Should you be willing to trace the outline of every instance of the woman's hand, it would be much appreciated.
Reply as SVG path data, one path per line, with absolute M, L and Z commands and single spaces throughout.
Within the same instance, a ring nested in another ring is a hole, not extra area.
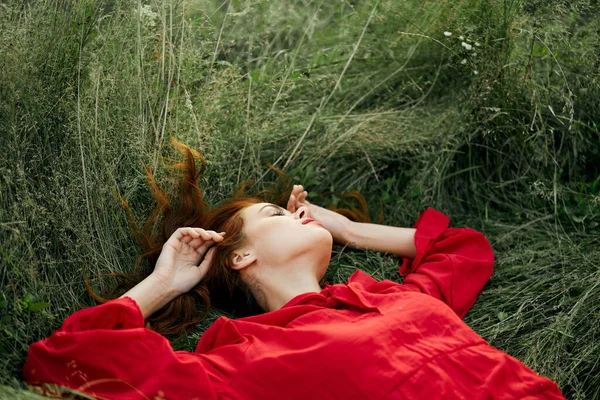
M 346 217 L 340 214 L 335 212 L 308 202 L 306 199 L 308 193 L 304 190 L 302 185 L 294 185 L 287 206 L 287 210 L 293 213 L 294 212 L 303 205 L 309 208 L 311 218 L 319 222 L 332 234 L 334 241 L 346 245 L 348 240 L 348 235 L 351 229 L 352 221 Z
M 208 248 L 215 243 L 223 241 L 225 232 L 217 233 L 211 230 L 205 230 L 201 228 L 183 227 L 176 230 L 165 243 L 151 275 L 165 286 L 166 290 L 173 293 L 180 294 L 188 292 L 206 275 L 214 253 L 214 248 Z

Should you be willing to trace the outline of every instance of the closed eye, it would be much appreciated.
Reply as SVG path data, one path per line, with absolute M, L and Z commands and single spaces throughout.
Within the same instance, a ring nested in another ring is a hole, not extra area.
M 280 216 L 284 216 L 286 214 L 282 211 L 280 210 L 276 212 L 271 215 L 272 216 L 276 216 L 276 215 Z

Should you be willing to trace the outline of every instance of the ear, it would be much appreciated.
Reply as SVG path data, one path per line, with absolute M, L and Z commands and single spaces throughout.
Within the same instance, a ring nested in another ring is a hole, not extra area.
M 231 268 L 238 271 L 243 269 L 250 265 L 256 261 L 256 257 L 253 249 L 249 248 L 240 248 L 242 249 L 235 250 L 232 255 L 232 262 Z

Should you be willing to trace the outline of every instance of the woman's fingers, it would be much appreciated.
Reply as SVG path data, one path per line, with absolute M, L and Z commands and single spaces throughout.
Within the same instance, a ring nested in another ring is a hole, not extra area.
M 201 272 L 201 274 L 204 278 L 204 276 L 208 270 L 214 256 L 215 251 L 215 247 L 211 247 L 213 248 L 209 249 L 205 256 L 203 260 L 198 266 Z
M 287 210 L 291 212 L 295 212 L 296 210 L 306 198 L 307 194 L 302 185 L 294 185 L 287 205 Z
M 169 238 L 165 243 L 163 247 L 168 245 L 177 248 L 180 242 L 187 243 L 193 239 L 194 237 L 198 237 L 200 235 L 192 228 L 187 227 L 183 227 L 177 229 Z
M 308 193 L 306 192 L 308 191 L 304 191 L 299 195 L 298 199 L 301 203 L 302 202 L 306 199 Z
M 211 240 L 218 242 L 222 241 L 224 239 L 223 234 L 224 236 L 224 232 L 220 233 L 218 233 L 212 230 L 205 230 L 201 228 L 191 228 L 198 234 L 191 239 L 200 239 L 204 241 Z
M 193 228 L 199 235 L 199 236 L 205 240 L 213 240 L 218 241 L 223 239 L 222 235 L 212 230 L 205 230 L 201 228 Z
M 202 255 L 207 251 L 209 247 L 218 242 L 221 242 L 224 238 L 225 232 L 217 233 L 214 231 L 205 231 L 210 237 L 210 239 L 206 240 L 203 238 L 208 236 L 207 235 L 203 235 L 190 241 L 188 244 L 197 252 Z
M 211 240 L 207 241 L 206 241 L 195 247 L 193 246 L 195 250 L 198 254 L 203 255 L 208 251 L 209 247 L 211 247 L 215 242 Z
M 177 229 L 173 235 L 176 239 L 181 241 L 185 236 L 189 236 L 196 237 L 200 234 L 193 229 L 195 228 L 187 227 L 182 227 Z
M 302 191 L 302 192 L 298 194 L 297 199 L 298 207 L 302 205 L 307 205 L 307 206 L 311 204 L 306 200 L 308 193 L 307 191 Z
M 179 240 L 183 243 L 189 244 L 191 242 L 196 239 L 190 234 L 184 234 L 184 236 Z
M 292 194 L 289 199 L 288 202 L 287 207 L 286 207 L 288 211 L 292 212 L 292 213 L 296 211 L 295 209 L 296 205 L 296 199 L 294 195 Z
M 212 240 L 205 240 L 202 238 L 195 238 L 187 244 L 195 249 L 197 249 L 201 246 L 206 243 L 212 244 L 216 242 L 215 241 L 211 239 Z
M 183 227 L 176 230 L 169 240 L 173 246 L 178 241 L 188 245 L 196 249 L 204 243 L 210 240 L 210 243 L 221 242 L 224 238 L 225 232 L 218 233 L 212 230 L 205 230 L 201 228 Z M 176 242 L 172 242 L 174 238 Z

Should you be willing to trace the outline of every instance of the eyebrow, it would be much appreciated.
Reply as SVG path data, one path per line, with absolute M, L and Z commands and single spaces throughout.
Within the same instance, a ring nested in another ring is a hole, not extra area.
M 262 207 L 261 208 L 258 212 L 260 215 L 260 213 L 263 209 L 267 207 L 271 207 L 277 209 L 279 209 L 283 211 L 287 211 L 285 209 L 279 206 L 271 204 L 267 204 L 269 205 L 266 205 Z

